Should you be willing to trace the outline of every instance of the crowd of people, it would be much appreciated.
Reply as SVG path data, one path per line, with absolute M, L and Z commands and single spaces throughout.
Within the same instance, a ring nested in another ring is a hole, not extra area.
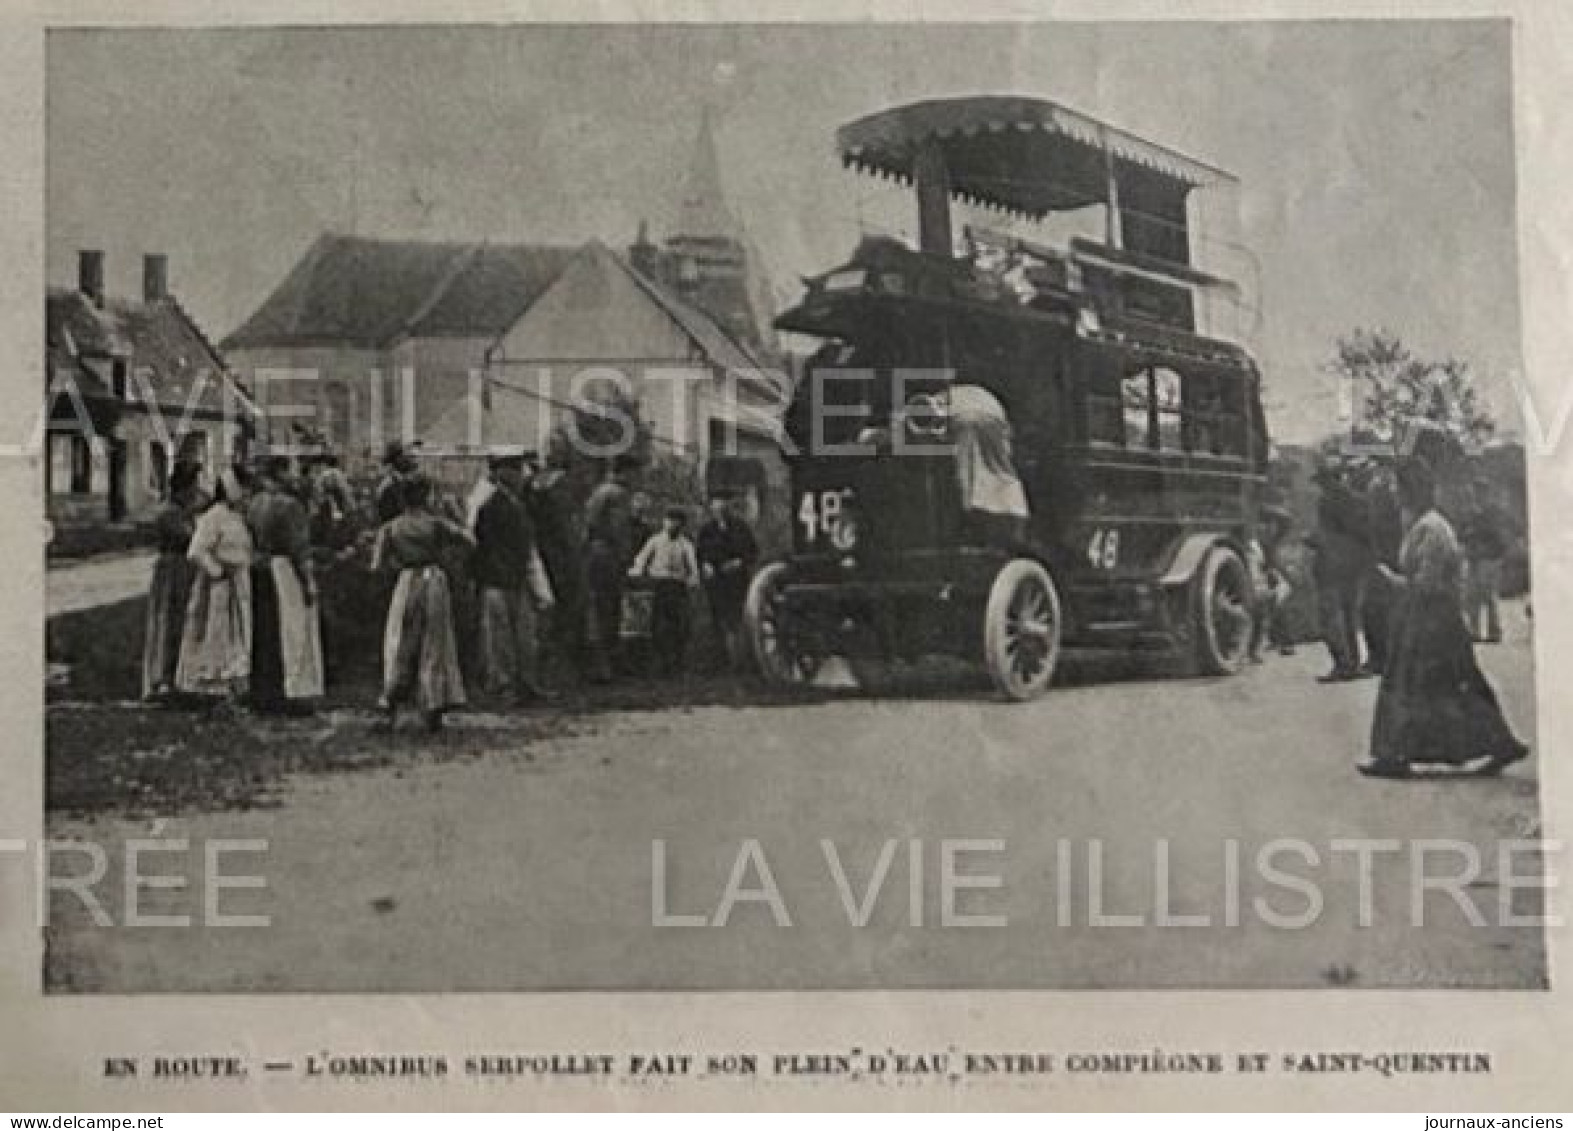
M 266 712 L 308 711 L 324 694 L 327 682 L 321 611 L 322 563 L 367 554 L 372 575 L 384 579 L 380 707 L 391 727 L 402 710 L 413 710 L 433 729 L 474 690 L 490 702 L 529 707 L 554 699 L 562 676 L 594 685 L 631 674 L 676 677 L 690 664 L 696 592 L 704 591 L 716 664 L 735 671 L 744 665 L 743 608 L 759 552 L 753 533 L 728 496 L 717 494 L 695 536 L 686 507 L 671 506 L 656 523 L 652 496 L 634 487 L 635 466 L 615 461 L 581 504 L 563 466 L 519 448 L 494 448 L 463 506 L 441 497 L 408 448 L 393 444 L 369 504 L 361 505 L 331 454 L 296 463 L 279 455 L 224 470 L 205 493 L 196 466 L 177 465 L 154 525 L 157 553 L 146 615 L 142 694 L 150 700 L 213 699 Z M 1322 682 L 1381 677 L 1369 757 L 1359 768 L 1372 777 L 1406 776 L 1427 766 L 1489 775 L 1526 756 L 1475 659 L 1474 645 L 1503 637 L 1497 596 L 1508 539 L 1504 518 L 1482 483 L 1461 504 L 1458 528 L 1437 504 L 1437 476 L 1428 460 L 1415 456 L 1396 464 L 1330 459 L 1315 472 L 1320 495 L 1308 544 L 1319 626 L 1332 663 Z M 1288 511 L 1267 506 L 1249 562 L 1258 599 L 1249 655 L 1259 662 L 1263 648 L 1295 649 L 1283 612 L 1291 588 L 1282 555 L 1291 525 Z
M 1319 490 L 1315 527 L 1307 541 L 1314 554 L 1312 576 L 1316 588 L 1318 616 L 1332 664 L 1322 681 L 1335 682 L 1382 675 L 1390 655 L 1393 588 L 1387 575 L 1399 568 L 1405 534 L 1415 516 L 1405 509 L 1400 474 L 1404 467 L 1365 458 L 1331 459 L 1320 465 L 1313 478 Z M 1467 628 L 1476 643 L 1498 643 L 1502 638 L 1499 601 L 1504 559 L 1509 543 L 1507 521 L 1488 480 L 1468 482 L 1451 508 L 1456 518 L 1448 521 L 1461 553 L 1457 594 Z M 1430 469 L 1430 463 L 1417 456 L 1403 466 Z
M 759 554 L 753 533 L 731 496 L 717 492 L 696 535 L 689 535 L 689 509 L 673 505 L 656 524 L 652 497 L 634 486 L 636 466 L 615 462 L 581 504 L 565 468 L 521 448 L 495 447 L 463 505 L 445 495 L 407 447 L 394 443 L 385 451 L 382 477 L 363 505 L 329 453 L 295 461 L 276 455 L 224 470 L 205 492 L 198 466 L 181 464 L 172 472 L 167 500 L 153 521 L 157 553 L 147 608 L 141 691 L 148 701 L 214 701 L 271 713 L 310 711 L 326 692 L 320 586 L 336 571 L 323 565 L 363 558 L 384 592 L 380 708 L 391 727 L 402 710 L 414 710 L 432 729 L 476 692 L 490 703 L 531 706 L 557 698 L 553 682 L 605 683 L 626 675 L 679 676 L 691 666 L 696 593 L 705 593 L 716 666 L 735 671 L 745 664 L 741 625 L 746 591 Z
M 1319 629 L 1332 665 L 1318 680 L 1329 684 L 1378 676 L 1381 680 L 1368 757 L 1358 768 L 1370 777 L 1406 777 L 1418 772 L 1493 774 L 1528 755 L 1528 747 L 1511 732 L 1493 689 L 1476 662 L 1474 645 L 1502 640 L 1499 600 L 1503 559 L 1509 545 L 1507 521 L 1487 481 L 1469 483 L 1454 506 L 1458 527 L 1438 505 L 1437 473 L 1429 459 L 1417 455 L 1398 462 L 1329 458 L 1313 474 L 1319 493 L 1314 526 L 1307 538 Z M 1294 649 L 1282 617 L 1289 584 L 1279 559 L 1289 526 L 1288 512 L 1266 507 L 1264 535 L 1253 552 L 1262 596 L 1251 656 L 1258 657 L 1264 637 L 1288 652 Z

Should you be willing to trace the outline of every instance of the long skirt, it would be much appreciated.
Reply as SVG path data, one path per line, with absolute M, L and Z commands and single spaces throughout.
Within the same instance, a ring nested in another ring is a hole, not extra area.
M 178 690 L 194 694 L 237 694 L 245 691 L 251 671 L 252 647 L 252 597 L 249 571 L 244 568 L 226 573 L 215 581 L 204 570 L 195 571 L 187 603 L 175 680 Z
M 412 701 L 422 712 L 441 711 L 464 705 L 466 699 L 453 627 L 452 600 L 447 574 L 439 567 L 435 565 L 401 570 L 391 599 L 385 628 L 383 652 L 383 692 L 386 703 L 396 705 Z
M 1392 604 L 1388 653 L 1373 722 L 1370 753 L 1373 760 L 1406 763 L 1462 764 L 1484 756 L 1510 755 L 1522 745 L 1510 730 L 1494 691 L 1479 668 L 1456 600 L 1447 594 L 1405 593 Z
M 142 672 L 142 695 L 146 698 L 165 693 L 173 688 L 178 666 L 193 567 L 183 553 L 162 553 L 155 560 L 146 607 Z
M 319 608 L 306 602 L 304 589 L 290 559 L 275 555 L 252 566 L 254 613 L 252 696 L 261 705 L 319 698 L 325 692 Z
M 536 689 L 539 665 L 538 618 L 530 593 L 522 586 L 516 589 L 483 588 L 480 597 L 479 638 L 483 686 L 489 695 L 528 694 Z

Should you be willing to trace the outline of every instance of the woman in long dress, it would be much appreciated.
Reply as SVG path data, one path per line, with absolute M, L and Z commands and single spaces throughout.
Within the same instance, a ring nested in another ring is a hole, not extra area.
M 1478 666 L 1461 609 L 1462 551 L 1453 527 L 1436 508 L 1434 475 L 1425 461 L 1413 458 L 1399 469 L 1399 492 L 1405 513 L 1412 520 L 1400 546 L 1398 570 L 1380 567 L 1391 592 L 1390 648 L 1381 683 L 1371 734 L 1370 757 L 1357 768 L 1368 776 L 1405 777 L 1418 765 L 1447 766 L 1480 774 L 1493 774 L 1528 755 L 1528 747 L 1511 732 L 1493 689 Z
M 265 711 L 301 710 L 324 693 L 324 666 L 316 585 L 310 557 L 309 518 L 304 504 L 288 488 L 289 463 L 283 456 L 267 457 L 257 488 L 245 511 L 255 547 L 252 571 L 254 614 L 251 698 L 258 709 Z
M 250 570 L 253 553 L 252 538 L 240 511 L 244 501 L 242 484 L 235 470 L 226 470 L 219 480 L 212 503 L 197 520 L 187 557 L 197 566 L 188 599 L 175 682 L 180 692 L 224 696 L 233 700 L 245 694 L 251 673 L 252 613 Z
M 420 711 L 430 729 L 440 728 L 445 713 L 466 703 L 454 632 L 450 581 L 442 564 L 453 547 L 473 548 L 474 540 L 464 528 L 431 510 L 431 480 L 418 476 L 405 480 L 402 513 L 379 530 L 373 554 L 373 570 L 399 573 L 386 621 L 383 652 L 383 691 L 379 703 L 391 728 L 401 705 L 410 704 Z
M 153 568 L 146 609 L 142 669 L 142 693 L 144 700 L 160 700 L 169 696 L 174 687 L 193 568 L 187 556 L 194 531 L 194 512 L 197 496 L 197 465 L 178 462 L 170 476 L 168 498 L 156 514 L 153 525 L 157 555 Z

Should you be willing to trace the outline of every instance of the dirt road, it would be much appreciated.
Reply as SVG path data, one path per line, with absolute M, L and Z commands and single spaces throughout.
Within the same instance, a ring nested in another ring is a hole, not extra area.
M 503 724 L 480 756 L 293 777 L 275 807 L 216 814 L 170 813 L 168 821 L 53 818 L 52 834 L 108 845 L 111 881 L 98 886 L 108 914 L 123 921 L 125 840 L 150 834 L 190 838 L 193 860 L 213 838 L 264 838 L 267 851 L 224 858 L 225 871 L 262 874 L 266 890 L 222 892 L 222 912 L 267 915 L 269 927 L 93 927 L 77 896 L 56 895 L 49 969 L 56 988 L 117 990 L 487 990 L 541 988 L 1452 986 L 1533 988 L 1544 981 L 1545 941 L 1539 928 L 1502 925 L 1500 908 L 1532 914 L 1536 893 L 1513 889 L 1512 872 L 1534 873 L 1534 854 L 1501 857 L 1501 845 L 1539 833 L 1535 759 L 1494 780 L 1375 782 L 1358 775 L 1376 684 L 1317 685 L 1324 653 L 1309 647 L 1228 680 L 1133 680 L 1058 688 L 1036 704 L 1011 706 L 973 696 L 590 715 L 570 733 L 520 743 Z M 1516 727 L 1532 737 L 1528 627 L 1516 613 L 1509 643 L 1480 650 Z M 142 911 L 201 912 L 200 892 L 147 892 Z M 1479 868 L 1450 891 L 1418 892 L 1416 880 L 1466 871 L 1475 852 Z M 180 871 L 181 856 L 144 860 L 142 872 Z M 1476 904 L 1490 925 L 1472 926 L 1460 899 Z

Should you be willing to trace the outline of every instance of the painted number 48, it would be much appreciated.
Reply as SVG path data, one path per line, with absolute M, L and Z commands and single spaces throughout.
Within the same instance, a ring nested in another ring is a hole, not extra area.
M 803 494 L 797 517 L 803 526 L 806 540 L 813 543 L 820 534 L 832 536 L 840 520 L 851 490 L 827 490 L 817 493 L 810 491 Z
M 1099 528 L 1094 531 L 1087 550 L 1088 559 L 1093 568 L 1108 571 L 1114 570 L 1118 563 L 1120 540 L 1120 531 L 1116 529 L 1107 529 Z

